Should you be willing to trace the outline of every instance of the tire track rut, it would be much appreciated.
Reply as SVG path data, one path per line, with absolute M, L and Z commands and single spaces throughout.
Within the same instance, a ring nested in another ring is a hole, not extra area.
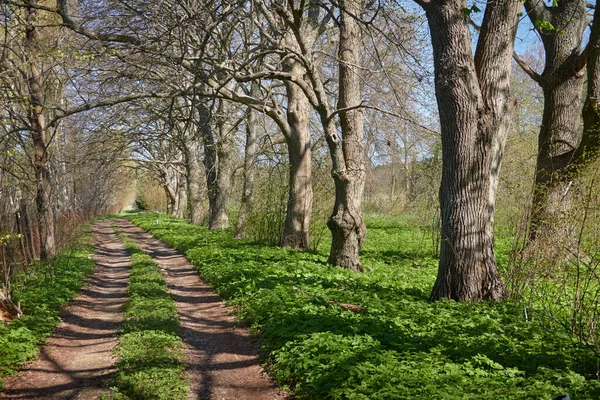
M 239 327 L 229 312 L 230 310 L 212 290 L 209 286 L 200 279 L 194 267 L 179 253 L 128 221 L 122 219 L 117 222 L 118 228 L 135 240 L 142 249 L 154 259 L 163 271 L 169 290 L 175 301 L 182 326 L 182 337 L 186 344 L 186 354 L 192 391 L 189 399 L 234 400 L 261 400 L 284 399 L 285 395 L 266 377 L 258 362 L 258 349 L 246 330 Z
M 95 258 L 97 262 L 95 272 L 87 279 L 89 283 L 67 308 L 62 322 L 44 345 L 40 347 L 40 355 L 38 359 L 27 363 L 20 374 L 5 378 L 5 387 L 0 395 L 0 399 L 98 399 L 105 393 L 109 392 L 108 387 L 115 370 L 116 358 L 113 353 L 123 319 L 123 306 L 127 298 L 126 289 L 130 259 L 123 244 L 117 237 L 108 220 L 93 224 L 97 247 Z

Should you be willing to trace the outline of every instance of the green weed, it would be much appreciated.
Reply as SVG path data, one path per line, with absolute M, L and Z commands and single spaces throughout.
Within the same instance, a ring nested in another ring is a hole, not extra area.
M 219 294 L 238 308 L 238 317 L 258 334 L 267 367 L 279 383 L 288 387 L 301 399 L 548 399 L 566 392 L 574 399 L 600 399 L 600 385 L 595 378 L 597 361 L 593 352 L 562 332 L 545 330 L 536 320 L 534 311 L 530 311 L 529 321 L 524 318 L 522 305 L 514 302 L 463 304 L 449 301 L 430 303 L 428 297 L 437 272 L 437 260 L 433 259 L 426 228 L 415 228 L 402 219 L 367 219 L 369 232 L 362 257 L 367 273 L 358 273 L 328 266 L 326 252 L 302 253 L 232 239 L 230 232 L 212 232 L 177 219 L 156 214 L 129 216 L 135 223 L 184 253 Z

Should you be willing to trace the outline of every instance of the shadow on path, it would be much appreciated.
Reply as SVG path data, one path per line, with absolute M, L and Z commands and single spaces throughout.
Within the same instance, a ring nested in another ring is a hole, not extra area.
M 112 352 L 117 343 L 117 339 L 123 318 L 123 306 L 126 300 L 126 289 L 130 259 L 123 244 L 119 241 L 108 220 L 94 224 L 93 228 L 96 235 L 96 270 L 88 280 L 89 285 L 71 303 L 63 317 L 63 321 L 48 340 L 47 344 L 40 347 L 40 355 L 38 359 L 27 364 L 20 374 L 5 378 L 6 387 L 0 395 L 0 399 L 98 399 L 106 392 L 115 369 L 116 359 Z
M 264 376 L 264 372 L 258 363 L 258 348 L 252 341 L 247 331 L 239 327 L 221 300 L 208 285 L 202 282 L 194 268 L 185 257 L 126 220 L 119 220 L 118 227 L 138 243 L 145 252 L 155 259 L 163 271 L 170 293 L 175 301 L 182 326 L 182 337 L 187 346 L 186 353 L 192 389 L 191 399 L 212 399 L 253 400 L 282 399 L 286 397 Z

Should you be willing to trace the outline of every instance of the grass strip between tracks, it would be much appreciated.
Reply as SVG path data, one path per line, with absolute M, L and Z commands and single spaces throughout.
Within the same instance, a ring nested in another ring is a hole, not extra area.
M 113 387 L 115 399 L 123 396 L 139 399 L 184 399 L 188 397 L 189 388 L 186 375 L 183 351 L 183 342 L 180 336 L 180 326 L 174 301 L 168 293 L 166 284 L 160 269 L 151 257 L 144 253 L 134 241 L 120 233 L 119 237 L 123 240 L 132 259 L 129 282 L 127 288 L 129 298 L 125 307 L 125 320 L 116 353 L 119 357 L 118 370 Z

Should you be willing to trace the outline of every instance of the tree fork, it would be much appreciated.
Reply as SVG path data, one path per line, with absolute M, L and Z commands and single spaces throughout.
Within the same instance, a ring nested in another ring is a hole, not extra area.
M 516 0 L 488 2 L 486 8 L 475 55 L 473 55 L 468 17 L 464 15 L 465 0 L 435 1 L 416 0 L 426 12 L 431 34 L 434 59 L 436 93 L 441 123 L 443 169 L 439 195 L 442 224 L 440 258 L 437 278 L 430 297 L 431 300 L 450 299 L 459 301 L 502 300 L 508 296 L 497 271 L 494 250 L 493 215 L 496 197 L 495 187 L 499 171 L 507 124 L 514 103 L 510 95 L 510 83 L 511 63 L 520 2 Z

